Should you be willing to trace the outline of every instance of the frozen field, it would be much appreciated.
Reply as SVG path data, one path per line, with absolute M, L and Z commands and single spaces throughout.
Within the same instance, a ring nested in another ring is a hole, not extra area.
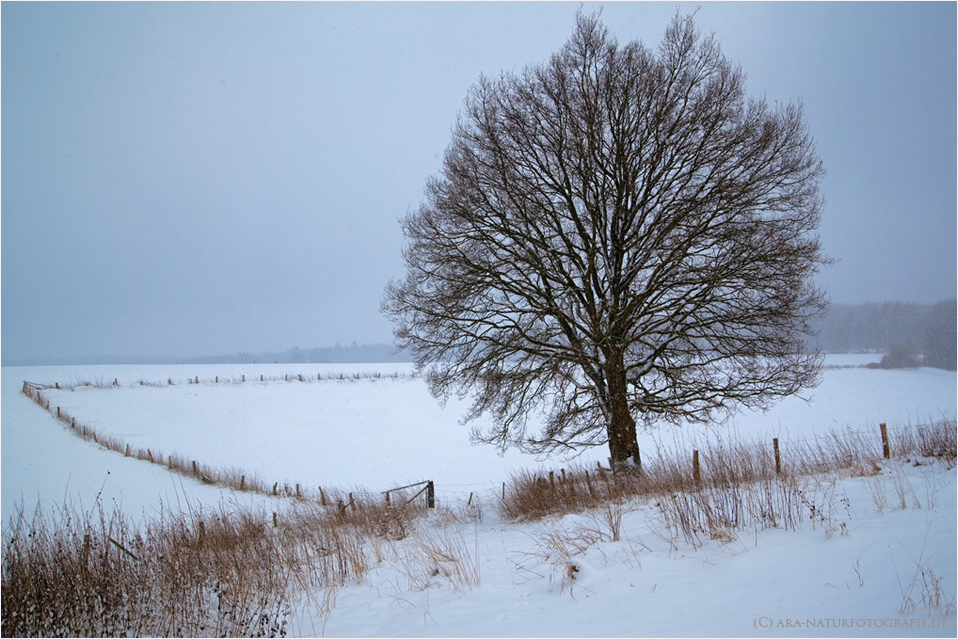
M 411 377 L 411 364 L 318 365 L 271 364 L 261 365 L 33 367 L 2 369 L 2 512 L 6 522 L 12 503 L 62 502 L 65 496 L 88 502 L 99 493 L 135 512 L 174 499 L 180 490 L 201 501 L 219 498 L 219 491 L 179 479 L 157 469 L 78 440 L 20 393 L 23 382 L 70 385 L 86 382 L 106 387 L 86 386 L 70 391 L 44 391 L 50 402 L 99 432 L 121 438 L 135 448 L 176 454 L 222 468 L 238 468 L 262 481 L 343 488 L 362 487 L 378 491 L 426 479 L 434 479 L 440 500 L 496 489 L 514 468 L 534 468 L 540 460 L 511 449 L 501 456 L 493 447 L 469 443 L 469 427 L 459 424 L 469 402 L 453 399 L 443 408 L 429 393 L 422 380 Z M 857 368 L 826 369 L 823 384 L 808 392 L 809 402 L 790 397 L 766 413 L 740 414 L 727 426 L 666 429 L 640 434 L 640 447 L 648 454 L 660 447 L 692 449 L 691 441 L 706 437 L 768 440 L 778 436 L 786 449 L 789 440 L 811 437 L 847 427 L 876 430 L 882 421 L 894 427 L 956 414 L 956 374 L 938 370 L 882 371 Z M 577 461 L 591 465 L 608 457 L 606 446 L 586 451 Z M 861 363 L 875 359 L 869 356 L 830 356 L 829 364 Z M 547 467 L 562 466 L 564 459 L 544 460 Z
M 21 504 L 26 511 L 67 501 L 89 508 L 96 500 L 118 505 L 133 517 L 150 517 L 162 508 L 271 500 L 214 488 L 81 440 L 20 393 L 23 382 L 70 385 L 91 381 L 95 386 L 43 391 L 49 400 L 85 424 L 141 448 L 196 459 L 211 466 L 238 469 L 263 481 L 377 491 L 425 479 L 434 479 L 440 505 L 462 503 L 472 492 L 485 503 L 484 516 L 468 539 L 482 578 L 480 587 L 464 590 L 441 585 L 416 591 L 387 564 L 341 592 L 330 618 L 319 620 L 304 609 L 297 612 L 292 634 L 332 636 L 601 636 L 724 635 L 747 636 L 955 636 L 955 616 L 898 610 L 920 568 L 933 569 L 953 603 L 955 590 L 955 470 L 932 466 L 894 468 L 914 489 L 915 500 L 906 508 L 875 510 L 873 478 L 846 479 L 829 488 L 847 507 L 848 535 L 828 535 L 810 525 L 795 533 L 776 530 L 746 532 L 733 541 L 713 541 L 697 548 L 668 543 L 656 532 L 654 507 L 640 504 L 622 518 L 627 542 L 599 542 L 576 556 L 579 573 L 574 583 L 566 581 L 541 551 L 542 525 L 518 525 L 496 521 L 493 496 L 513 469 L 558 468 L 569 460 L 546 460 L 469 444 L 469 427 L 458 423 L 468 403 L 454 399 L 441 408 L 406 364 L 354 365 L 263 365 L 34 367 L 2 368 L 2 513 L 4 524 Z M 846 427 L 877 432 L 881 421 L 894 428 L 956 415 L 956 374 L 938 370 L 886 371 L 831 367 L 806 402 L 792 397 L 765 413 L 740 414 L 729 425 L 642 433 L 639 441 L 645 455 L 661 447 L 689 450 L 704 438 L 766 441 L 778 436 L 787 456 L 788 444 Z M 903 619 L 912 626 L 797 627 L 781 621 L 810 618 Z M 608 450 L 599 447 L 577 458 L 589 466 L 606 459 Z M 864 356 L 833 356 L 826 364 L 855 364 L 875 359 Z M 574 528 L 585 516 L 572 516 L 547 525 Z

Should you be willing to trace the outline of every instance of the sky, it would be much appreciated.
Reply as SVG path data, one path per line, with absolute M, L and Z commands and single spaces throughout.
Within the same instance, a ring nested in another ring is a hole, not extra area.
M 392 341 L 391 325 L 379 310 L 385 285 L 404 274 L 399 218 L 419 206 L 427 178 L 436 174 L 466 92 L 481 78 L 544 61 L 571 37 L 577 10 L 598 11 L 614 38 L 656 46 L 675 12 L 692 13 L 700 30 L 715 33 L 726 56 L 743 66 L 748 93 L 775 102 L 801 102 L 827 173 L 822 185 L 826 201 L 820 233 L 826 253 L 840 261 L 818 277 L 836 304 L 891 301 L 930 303 L 956 296 L 956 174 L 956 3 L 722 3 L 571 2 L 285 3 L 3 3 L 2 11 L 2 186 L 0 190 L 0 349 L 4 362 L 33 357 L 147 356 L 184 357 Z

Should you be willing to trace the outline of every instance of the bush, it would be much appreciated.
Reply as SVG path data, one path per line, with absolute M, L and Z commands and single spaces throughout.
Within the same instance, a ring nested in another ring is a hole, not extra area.
M 893 345 L 889 348 L 888 352 L 875 367 L 882 369 L 893 369 L 916 368 L 922 365 L 922 359 L 917 346 L 912 340 L 906 340 Z

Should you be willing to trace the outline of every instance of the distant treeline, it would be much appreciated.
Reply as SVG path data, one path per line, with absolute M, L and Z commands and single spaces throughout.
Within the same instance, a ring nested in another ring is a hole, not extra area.
M 955 371 L 958 355 L 958 303 L 954 299 L 934 304 L 898 303 L 868 303 L 855 305 L 833 304 L 827 316 L 819 323 L 816 344 L 821 350 L 831 353 L 879 352 L 886 353 L 884 365 L 888 367 L 928 366 Z
M 368 363 L 411 362 L 412 358 L 408 353 L 398 352 L 395 346 L 383 344 L 360 345 L 355 342 L 345 348 L 338 343 L 332 347 L 322 347 L 310 349 L 292 348 L 282 352 L 270 352 L 253 354 L 243 353 L 232 355 L 200 357 L 181 360 L 177 363 L 189 364 L 250 363 Z
M 898 303 L 833 304 L 828 314 L 816 327 L 818 334 L 813 340 L 813 345 L 828 353 L 885 352 L 882 366 L 890 367 L 927 366 L 955 370 L 958 364 L 958 303 L 953 299 L 934 304 Z M 349 345 L 306 349 L 295 347 L 282 352 L 244 353 L 186 358 L 160 357 L 139 357 L 33 358 L 14 361 L 3 360 L 3 366 L 114 364 L 160 364 L 295 363 L 369 363 L 412 362 L 411 355 L 388 344 L 359 345 L 355 342 Z
M 141 364 L 152 365 L 254 363 L 368 363 L 411 362 L 412 358 L 408 353 L 396 351 L 396 347 L 386 344 L 359 345 L 354 341 L 350 346 L 344 347 L 337 343 L 335 346 L 309 349 L 301 349 L 297 347 L 281 352 L 248 353 L 244 352 L 231 355 L 215 355 L 186 358 L 178 357 L 120 356 L 72 357 L 38 357 L 15 360 L 3 359 L 2 366 L 102 365 L 112 365 Z

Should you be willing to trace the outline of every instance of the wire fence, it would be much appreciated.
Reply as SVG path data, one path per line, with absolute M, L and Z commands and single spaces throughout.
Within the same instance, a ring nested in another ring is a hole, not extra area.
M 823 472 L 838 466 L 909 455 L 954 456 L 956 435 L 955 420 L 945 419 L 935 423 L 889 427 L 885 423 L 864 430 L 847 427 L 844 431 L 756 441 L 686 441 L 681 449 L 677 445 L 660 447 L 647 457 L 645 466 L 668 465 L 681 469 L 696 483 L 710 467 L 720 467 L 746 459 L 763 474 Z M 359 499 L 351 493 L 345 494 L 321 486 L 314 489 L 298 483 L 263 482 L 234 469 L 227 471 L 173 454 L 166 455 L 150 449 L 136 448 L 116 437 L 99 433 L 51 403 L 43 391 L 72 390 L 79 387 L 109 388 L 164 385 L 153 382 L 120 383 L 116 378 L 110 383 L 46 384 L 24 381 L 22 392 L 55 417 L 77 435 L 123 455 L 166 467 L 170 470 L 208 484 L 275 497 L 315 500 L 325 505 L 354 506 Z M 476 496 L 497 496 L 500 488 L 496 482 L 448 483 L 440 487 L 446 499 L 472 502 Z M 316 380 L 299 375 L 267 378 L 260 375 L 260 382 L 295 382 L 356 379 L 409 378 L 408 374 L 355 373 L 351 375 L 318 375 Z M 436 485 L 431 479 L 415 484 L 391 489 L 378 493 L 389 503 L 392 493 L 423 486 L 415 495 L 397 499 L 409 501 L 421 497 L 431 507 L 435 505 Z M 218 376 L 205 383 L 246 383 L 246 375 L 221 382 Z M 596 462 L 595 472 L 611 474 L 613 467 Z M 585 470 L 584 464 L 571 460 L 570 469 Z M 202 383 L 198 376 L 187 381 L 188 385 Z M 501 493 L 504 500 L 507 482 L 502 482 Z M 562 478 L 566 473 L 566 468 L 559 468 Z M 555 470 L 542 473 L 552 476 Z M 367 500 L 375 493 L 362 496 Z

